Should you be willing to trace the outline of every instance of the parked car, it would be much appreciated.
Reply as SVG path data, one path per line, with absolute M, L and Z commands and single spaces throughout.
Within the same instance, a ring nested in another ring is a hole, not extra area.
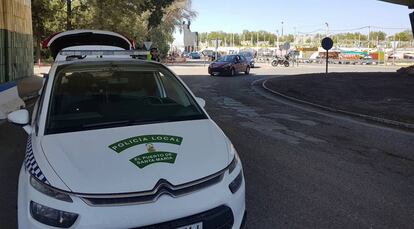
M 188 52 L 183 52 L 181 56 L 184 58 L 190 58 L 190 56 Z
M 197 52 L 192 52 L 189 54 L 189 58 L 194 59 L 200 59 L 201 57 L 199 53 Z
M 202 51 L 203 56 L 207 57 L 209 61 L 215 61 L 216 56 L 216 54 L 218 59 L 221 58 L 221 54 L 218 52 L 210 50 L 206 50 Z
M 250 66 L 250 68 L 254 68 L 255 66 L 255 60 L 254 53 L 246 51 L 243 51 L 239 53 L 239 55 L 244 56 L 248 62 Z
M 184 82 L 168 68 L 160 63 L 137 59 L 133 55 L 123 54 L 127 50 L 112 50 L 108 52 L 88 50 L 76 50 L 78 58 L 63 58 L 52 65 L 31 119 L 27 110 L 19 110 L 8 114 L 9 121 L 22 126 L 28 135 L 25 159 L 20 171 L 18 186 L 18 228 L 205 228 L 241 228 L 245 218 L 245 185 L 241 160 L 231 142 L 204 109 L 205 101 L 194 96 Z M 88 44 L 73 32 L 69 37 L 60 41 Z M 69 51 L 61 52 L 56 44 L 49 44 L 60 56 L 70 55 Z M 61 47 L 71 47 L 69 42 Z
M 250 72 L 250 65 L 246 58 L 244 56 L 238 55 L 225 55 L 216 61 L 212 62 L 209 66 L 208 69 L 208 73 L 212 76 L 219 74 L 222 74 L 229 75 L 233 76 L 240 72 L 244 72 L 247 76 Z

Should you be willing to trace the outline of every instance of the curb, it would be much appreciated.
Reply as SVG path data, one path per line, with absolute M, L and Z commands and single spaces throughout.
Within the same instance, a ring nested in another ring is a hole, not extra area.
M 265 83 L 269 80 L 264 80 L 262 84 L 262 87 L 266 90 L 270 92 L 286 99 L 290 100 L 294 102 L 300 103 L 312 106 L 321 109 L 337 113 L 364 119 L 371 121 L 377 122 L 382 124 L 391 125 L 396 127 L 410 129 L 410 130 L 414 130 L 414 124 L 411 124 L 403 122 L 376 117 L 362 114 L 343 110 L 330 107 L 310 102 L 292 97 L 276 91 L 267 87 Z

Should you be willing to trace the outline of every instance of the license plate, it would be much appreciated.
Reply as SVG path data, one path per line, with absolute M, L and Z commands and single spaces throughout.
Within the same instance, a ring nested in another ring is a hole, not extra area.
M 197 223 L 181 227 L 175 229 L 202 229 L 203 227 L 203 226 L 202 222 L 198 222 L 200 223 Z

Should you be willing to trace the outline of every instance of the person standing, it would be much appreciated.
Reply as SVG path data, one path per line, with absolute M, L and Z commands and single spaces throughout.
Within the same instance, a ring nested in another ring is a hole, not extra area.
M 159 54 L 158 53 L 158 49 L 156 48 L 151 48 L 150 51 L 149 56 L 148 54 L 147 59 L 150 58 L 150 60 L 158 62 L 160 62 Z

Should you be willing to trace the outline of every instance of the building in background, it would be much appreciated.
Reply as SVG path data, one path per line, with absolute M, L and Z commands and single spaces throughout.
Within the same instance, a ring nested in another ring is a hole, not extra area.
M 19 78 L 33 75 L 33 39 L 31 11 L 31 0 L 1 0 L 0 3 L 0 83 L 4 83 L 9 81 L 13 81 Z
M 184 50 L 187 52 L 197 51 L 199 46 L 199 37 L 197 32 L 191 32 L 191 31 L 190 27 L 191 23 L 189 20 L 187 24 L 185 21 L 184 21 L 182 25 L 183 34 L 184 34 L 183 38 L 184 44 Z

